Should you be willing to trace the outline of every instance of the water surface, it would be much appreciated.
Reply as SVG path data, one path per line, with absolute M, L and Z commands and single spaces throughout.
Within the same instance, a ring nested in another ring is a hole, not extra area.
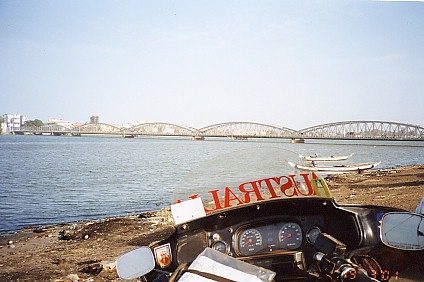
M 0 232 L 19 230 L 26 227 L 96 219 L 153 210 L 171 205 L 173 190 L 184 181 L 184 185 L 196 185 L 185 177 L 190 168 L 203 161 L 225 153 L 252 146 L 267 146 L 280 147 L 305 155 L 317 153 L 321 155 L 345 155 L 356 153 L 346 163 L 355 163 L 384 160 L 380 168 L 420 164 L 424 164 L 424 142 L 338 141 L 328 141 L 306 140 L 306 144 L 291 144 L 288 140 L 264 139 L 244 141 L 232 141 L 224 139 L 214 139 L 202 141 L 195 141 L 187 139 L 148 138 L 74 137 L 0 135 Z

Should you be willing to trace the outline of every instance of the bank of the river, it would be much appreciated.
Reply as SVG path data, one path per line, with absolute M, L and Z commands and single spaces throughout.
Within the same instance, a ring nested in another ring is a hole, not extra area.
M 71 281 L 79 278 L 79 281 L 119 281 L 113 264 L 116 257 L 128 250 L 168 236 L 173 230 L 168 210 L 162 210 L 137 216 L 121 218 L 107 219 L 94 222 L 48 227 L 36 230 L 25 230 L 15 234 L 0 238 L 0 281 Z M 371 171 L 360 174 L 339 175 L 329 179 L 329 186 L 337 202 L 341 204 L 370 204 L 391 206 L 413 211 L 424 195 L 424 165 Z M 97 275 L 93 273 L 100 271 Z

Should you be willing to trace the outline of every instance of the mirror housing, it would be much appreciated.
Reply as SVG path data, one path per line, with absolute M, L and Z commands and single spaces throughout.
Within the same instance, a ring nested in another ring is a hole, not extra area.
M 380 231 L 380 237 L 382 242 L 386 245 L 395 249 L 408 250 L 424 250 L 424 215 L 405 212 L 386 213 L 382 219 Z
M 149 247 L 144 246 L 139 248 L 135 249 L 124 254 L 117 258 L 116 263 L 117 272 L 120 278 L 125 280 L 129 280 L 137 278 L 143 276 L 153 270 L 155 266 L 155 262 L 153 254 Z

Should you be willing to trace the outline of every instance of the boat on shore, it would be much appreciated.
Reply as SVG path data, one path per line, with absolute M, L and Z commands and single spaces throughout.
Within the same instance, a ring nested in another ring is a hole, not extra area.
M 315 161 L 315 162 L 319 161 L 323 162 L 328 161 L 339 161 L 346 160 L 350 157 L 354 155 L 354 153 L 353 153 L 349 155 L 339 156 L 319 156 L 316 154 L 312 156 L 304 156 L 299 154 L 299 157 L 303 158 L 306 161 Z
M 289 161 L 287 162 L 294 168 L 295 168 L 306 171 L 316 171 L 326 173 L 340 173 L 357 172 L 359 173 L 365 170 L 368 170 L 374 168 L 379 165 L 380 165 L 382 161 L 377 162 L 373 162 L 358 164 L 342 165 L 328 166 L 324 166 L 295 164 Z

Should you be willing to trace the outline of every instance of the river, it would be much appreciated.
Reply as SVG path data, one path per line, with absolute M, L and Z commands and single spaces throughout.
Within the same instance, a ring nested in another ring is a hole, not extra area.
M 306 144 L 292 144 L 286 139 L 264 139 L 244 141 L 234 141 L 223 139 L 209 139 L 202 141 L 195 141 L 184 138 L 135 138 L 131 139 L 116 137 L 73 137 L 0 135 L 0 233 L 20 230 L 24 228 L 103 218 L 137 213 L 161 208 L 171 205 L 173 191 L 182 178 L 190 186 L 189 179 L 182 177 L 193 165 L 221 154 L 252 146 L 272 146 L 289 150 L 304 155 L 345 155 L 355 153 L 346 163 L 357 163 L 384 160 L 379 168 L 424 164 L 424 142 L 361 141 L 334 141 L 306 140 Z

